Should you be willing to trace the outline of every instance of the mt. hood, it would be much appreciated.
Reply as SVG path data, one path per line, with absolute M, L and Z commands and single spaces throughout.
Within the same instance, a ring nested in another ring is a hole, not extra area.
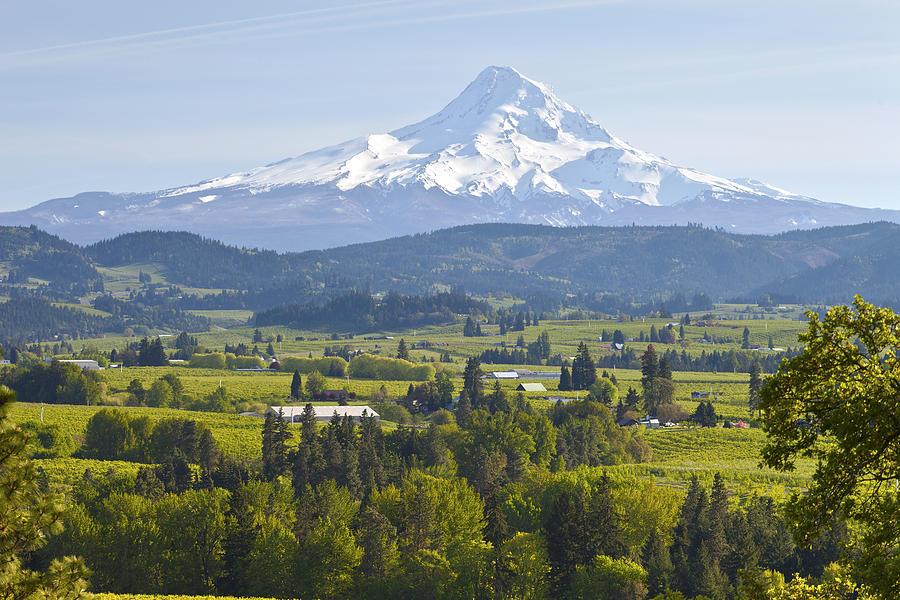
M 774 233 L 786 230 L 881 220 L 900 222 L 900 212 L 821 202 L 750 179 L 731 180 L 680 167 L 663 158 L 639 150 L 616 137 L 583 112 L 560 100 L 545 86 L 508 67 L 488 67 L 440 112 L 418 123 L 383 134 L 373 134 L 258 168 L 183 187 L 148 193 L 83 193 L 70 198 L 51 200 L 19 212 L 0 213 L 0 224 L 37 226 L 82 244 L 125 232 L 146 229 L 185 229 L 234 244 L 288 250 L 322 248 L 478 222 L 513 222 L 561 225 L 681 224 L 695 222 L 739 232 Z

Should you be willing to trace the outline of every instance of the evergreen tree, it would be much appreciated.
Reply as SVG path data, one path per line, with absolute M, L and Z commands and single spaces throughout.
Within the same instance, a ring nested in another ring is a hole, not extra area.
M 277 473 L 277 459 L 275 455 L 275 442 L 277 427 L 276 419 L 281 419 L 281 411 L 278 416 L 271 413 L 266 413 L 262 435 L 262 451 L 263 473 L 266 478 L 271 479 L 275 477 Z
M 238 483 L 231 492 L 227 517 L 228 526 L 226 535 L 222 543 L 222 571 L 217 584 L 217 591 L 224 594 L 239 596 L 247 590 L 247 560 L 252 548 L 253 541 L 257 533 L 257 529 L 247 489 L 242 483 Z
M 52 598 L 63 600 L 74 600 L 85 596 L 87 570 L 81 560 L 71 557 L 53 560 L 46 572 L 31 570 L 23 566 L 22 559 L 44 544 L 49 536 L 62 530 L 63 507 L 60 498 L 41 491 L 37 472 L 28 458 L 28 435 L 9 421 L 9 413 L 16 394 L 4 386 L 0 386 L 0 472 L 3 482 L 0 486 L 0 597 L 13 599 Z
M 465 324 L 463 330 L 463 337 L 471 337 L 475 336 L 475 325 L 473 319 L 469 316 L 468 316 Z
M 624 557 L 628 551 L 628 546 L 623 532 L 619 524 L 619 520 L 612 497 L 608 474 L 604 471 L 599 487 L 596 491 L 587 515 L 589 531 L 586 543 L 589 549 L 586 555 L 587 560 L 586 564 L 593 560 L 593 557 L 600 554 L 614 558 Z
M 559 381 L 558 388 L 559 391 L 570 391 L 572 388 L 572 380 L 570 372 L 567 366 L 563 365 L 561 368 Z
M 758 363 L 754 362 L 750 369 L 749 394 L 749 409 L 751 414 L 755 412 L 759 409 L 759 402 L 760 400 L 759 393 L 763 385 L 763 380 L 761 376 L 761 371 Z
M 745 326 L 742 336 L 742 340 L 741 349 L 749 349 L 750 347 L 749 339 L 750 335 L 750 331 L 748 327 Z
M 660 343 L 660 338 L 656 329 L 655 325 L 651 325 L 649 339 L 650 343 Z
M 659 376 L 659 362 L 654 348 L 651 343 L 641 357 L 641 366 L 642 376 L 641 380 L 643 391 L 644 407 L 649 414 L 655 414 L 660 403 L 660 396 L 657 384 L 657 379 Z
M 472 411 L 472 406 L 467 392 L 464 388 L 460 393 L 456 411 L 456 421 L 460 427 L 465 427 L 467 421 L 469 416 Z
M 557 496 L 545 518 L 544 530 L 550 567 L 550 578 L 553 597 L 559 598 L 565 595 L 577 566 L 581 563 L 579 541 L 584 538 L 582 528 L 584 519 L 583 504 L 579 504 L 574 493 L 565 490 Z
M 509 532 L 503 507 L 504 501 L 499 488 L 495 487 L 485 498 L 484 515 L 484 539 L 492 544 L 495 548 L 499 548 L 502 543 L 509 537 Z
M 671 586 L 673 575 L 673 567 L 670 555 L 662 537 L 657 529 L 653 529 L 650 534 L 641 551 L 641 562 L 647 573 L 647 589 L 651 597 L 661 593 Z
M 629 390 L 626 394 L 625 401 L 627 408 L 632 409 L 636 409 L 640 401 L 640 397 L 635 389 L 629 386 Z
M 539 345 L 539 358 L 542 360 L 546 360 L 550 358 L 551 348 L 549 332 L 544 329 L 539 336 L 537 341 Z
M 516 315 L 514 324 L 512 328 L 515 331 L 524 331 L 525 327 L 525 318 L 524 313 L 520 311 Z
M 587 346 L 584 342 L 580 342 L 572 366 L 572 387 L 576 390 L 584 390 L 590 388 L 595 382 L 597 378 L 596 371 L 596 367 Z
M 410 360 L 409 352 L 406 344 L 405 339 L 401 338 L 398 345 L 397 356 L 398 359 L 406 360 Z
M 302 379 L 299 371 L 295 370 L 292 377 L 290 388 L 290 397 L 292 400 L 299 401 L 302 395 Z
M 666 357 L 659 358 L 658 368 L 658 372 L 657 377 L 664 379 L 671 380 L 673 379 L 672 372 L 669 361 Z
M 388 519 L 374 508 L 369 506 L 360 514 L 360 522 L 356 537 L 363 552 L 363 556 L 360 566 L 362 575 L 367 581 L 368 587 L 383 585 L 400 566 L 400 559 L 397 540 L 397 530 Z
M 475 410 L 481 407 L 484 395 L 482 378 L 484 374 L 479 361 L 476 357 L 470 357 L 467 361 L 463 376 L 463 389 L 467 394 L 471 409 Z

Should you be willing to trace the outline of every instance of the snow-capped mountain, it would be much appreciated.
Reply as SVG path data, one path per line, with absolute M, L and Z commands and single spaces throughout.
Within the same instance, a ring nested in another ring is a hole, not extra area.
M 340 245 L 476 222 L 517 222 L 559 225 L 683 224 L 689 221 L 745 232 L 772 233 L 789 229 L 852 223 L 882 219 L 900 222 L 900 211 L 866 209 L 822 202 L 749 179 L 729 180 L 676 165 L 665 159 L 642 151 L 614 136 L 588 115 L 557 98 L 549 88 L 508 67 L 488 67 L 446 108 L 421 122 L 386 133 L 359 138 L 262 167 L 178 188 L 142 194 L 84 193 L 71 198 L 52 200 L 23 211 L 0 214 L 2 224 L 34 224 L 75 241 L 88 242 L 128 231 L 147 229 L 185 229 L 236 244 L 294 250 Z

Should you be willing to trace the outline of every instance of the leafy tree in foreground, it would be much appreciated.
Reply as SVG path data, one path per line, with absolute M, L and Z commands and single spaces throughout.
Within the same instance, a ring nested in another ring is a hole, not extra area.
M 26 459 L 28 435 L 10 422 L 8 414 L 16 394 L 4 386 L 0 386 L 0 597 L 12 600 L 39 598 L 73 599 L 84 597 L 86 568 L 79 559 L 72 557 L 54 560 L 46 572 L 37 572 L 22 568 L 21 557 L 43 545 L 48 535 L 60 532 L 63 509 L 58 498 L 42 493 L 39 488 L 37 471 L 31 462 Z
M 812 457 L 817 465 L 806 494 L 794 493 L 785 512 L 796 527 L 797 540 L 808 542 L 831 524 L 835 517 L 856 519 L 865 529 L 853 575 L 883 598 L 900 598 L 900 505 L 895 484 L 900 477 L 900 367 L 900 317 L 887 308 L 876 308 L 856 296 L 852 307 L 841 306 L 831 309 L 821 321 L 816 313 L 808 313 L 809 329 L 799 336 L 806 349 L 799 355 L 787 361 L 777 373 L 767 379 L 760 392 L 760 404 L 769 440 L 763 451 L 763 464 L 784 471 L 794 470 L 797 457 Z

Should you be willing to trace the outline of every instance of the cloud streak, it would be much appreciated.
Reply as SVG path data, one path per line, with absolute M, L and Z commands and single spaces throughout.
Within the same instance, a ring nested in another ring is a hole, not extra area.
M 484 8 L 485 3 L 472 0 L 380 0 L 359 4 L 347 5 L 187 26 L 9 52 L 0 54 L 0 69 L 9 70 L 87 59 L 125 52 L 135 52 L 156 48 L 178 48 L 187 46 L 209 44 L 227 44 L 360 30 L 374 30 L 408 25 L 443 22 L 589 7 L 618 3 L 623 0 L 576 0 L 553 2 L 536 2 L 509 7 Z M 447 7 L 452 10 L 430 14 Z

